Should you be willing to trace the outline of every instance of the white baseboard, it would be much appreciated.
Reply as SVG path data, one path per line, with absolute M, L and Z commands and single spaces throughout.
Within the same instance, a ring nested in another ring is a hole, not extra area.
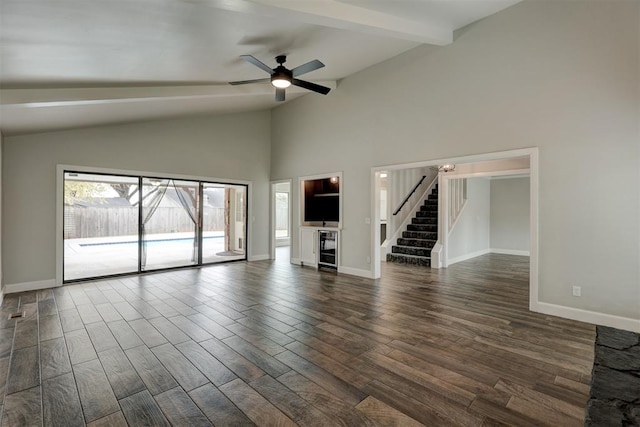
M 447 265 L 450 265 L 470 259 L 483 255 L 490 253 L 490 249 L 485 249 L 483 250 L 467 254 L 457 257 L 448 259 L 447 261 Z
M 13 284 L 9 284 L 5 285 L 5 294 L 13 293 L 44 289 L 56 287 L 57 285 L 55 279 L 50 279 L 48 280 L 43 280 L 39 281 L 27 282 Z
M 531 311 L 552 315 L 593 324 L 607 326 L 619 329 L 640 333 L 640 319 L 635 319 L 596 312 L 580 309 L 548 303 L 540 302 L 535 302 L 530 307 Z
M 261 254 L 259 255 L 253 255 L 249 257 L 248 256 L 248 261 L 252 262 L 255 261 L 269 260 L 270 259 L 270 255 L 268 254 Z
M 2 304 L 4 295 L 4 288 L 3 286 L 0 290 L 0 305 Z
M 338 273 L 346 274 L 360 277 L 369 278 L 373 278 L 373 274 L 372 271 L 368 270 L 353 268 L 349 267 L 339 266 L 338 269 Z
M 291 264 L 300 265 L 301 265 L 301 262 L 299 258 L 291 258 L 290 260 Z
M 530 256 L 530 252 L 528 251 L 521 250 L 503 249 L 498 249 L 492 248 L 491 250 L 490 248 L 490 253 L 499 254 L 511 255 L 524 256 Z

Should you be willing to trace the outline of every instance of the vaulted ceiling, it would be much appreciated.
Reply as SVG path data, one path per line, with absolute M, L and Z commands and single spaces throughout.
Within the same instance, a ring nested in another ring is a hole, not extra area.
M 326 65 L 303 78 L 339 90 L 338 82 L 346 77 L 422 44 L 442 46 L 453 43 L 453 31 L 517 3 L 521 0 L 102 0 L 0 0 L 0 129 L 4 135 L 200 114 L 212 114 L 267 109 L 280 105 L 274 99 L 274 88 L 268 83 L 232 86 L 227 82 L 268 77 L 264 72 L 241 59 L 239 55 L 250 54 L 272 67 L 276 66 L 274 56 L 288 54 L 287 66 L 291 68 L 317 58 Z M 287 101 L 303 96 L 323 96 L 298 88 L 287 88 Z

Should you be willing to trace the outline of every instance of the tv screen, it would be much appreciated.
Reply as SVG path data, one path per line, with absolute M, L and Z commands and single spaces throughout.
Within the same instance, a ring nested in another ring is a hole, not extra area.
M 335 195 L 328 196 L 322 195 L 316 195 L 306 199 L 305 208 L 305 221 L 314 222 L 339 222 L 339 196 Z

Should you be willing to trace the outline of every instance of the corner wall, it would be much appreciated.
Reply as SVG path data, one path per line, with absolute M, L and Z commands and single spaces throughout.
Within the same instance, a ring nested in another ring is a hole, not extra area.
M 58 164 L 183 175 L 248 181 L 252 181 L 252 213 L 254 218 L 249 218 L 249 259 L 268 258 L 269 203 L 270 115 L 268 111 L 212 117 L 197 117 L 16 136 L 4 137 L 3 174 L 2 187 L 4 200 L 3 209 L 2 245 L 12 249 L 3 253 L 5 282 L 15 291 L 56 279 L 56 211 L 56 168 Z
M 526 178 L 514 178 L 494 179 L 490 180 L 491 192 L 490 201 L 491 217 L 490 246 L 492 252 L 519 255 L 528 255 L 530 251 L 530 179 Z
M 552 308 L 571 309 L 577 318 L 585 312 L 629 320 L 628 324 L 640 330 L 640 244 L 640 149 L 638 118 L 640 114 L 640 1 L 543 2 L 526 0 L 459 31 L 453 44 L 439 48 L 422 46 L 345 79 L 327 96 L 306 95 L 273 111 L 272 181 L 331 171 L 343 171 L 344 213 L 341 241 L 342 264 L 354 270 L 373 271 L 367 259 L 371 253 L 372 226 L 365 221 L 372 216 L 371 168 L 442 159 L 531 147 L 539 147 L 539 241 L 538 300 Z M 292 258 L 298 256 L 297 234 L 298 217 L 294 216 Z M 582 286 L 582 298 L 572 297 L 571 286 Z M 296 191 L 291 203 L 298 204 Z
M 488 178 L 467 178 L 467 198 L 466 203 L 448 237 L 448 252 L 447 260 L 449 265 L 488 253 L 490 249 L 490 239 L 492 216 L 490 205 L 490 198 L 491 184 Z

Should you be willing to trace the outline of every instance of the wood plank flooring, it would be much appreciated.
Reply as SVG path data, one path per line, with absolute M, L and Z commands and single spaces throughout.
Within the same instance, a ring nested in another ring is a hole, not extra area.
M 528 257 L 487 255 L 440 270 L 383 263 L 383 279 L 372 280 L 293 266 L 284 260 L 239 263 L 83 283 L 54 289 L 6 295 L 0 309 L 0 422 L 2 426 L 45 425 L 75 426 L 160 425 L 192 425 L 411 426 L 582 425 L 593 360 L 595 326 L 528 311 Z M 9 320 L 9 313 L 25 310 L 26 318 Z

